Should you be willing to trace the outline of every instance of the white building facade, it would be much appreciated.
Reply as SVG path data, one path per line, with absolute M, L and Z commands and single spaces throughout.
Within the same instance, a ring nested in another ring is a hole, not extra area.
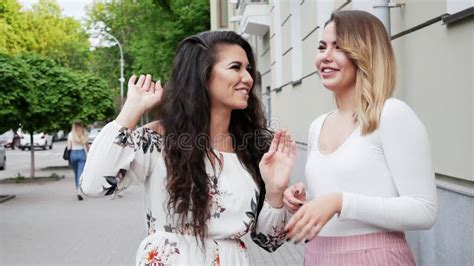
M 439 215 L 436 225 L 429 231 L 407 233 L 409 242 L 420 265 L 474 265 L 474 140 L 474 106 L 473 66 L 474 58 L 474 0 L 352 0 L 211 0 L 211 26 L 213 30 L 230 29 L 242 34 L 254 47 L 259 73 L 258 90 L 273 128 L 288 128 L 295 137 L 299 148 L 299 160 L 293 178 L 303 180 L 307 134 L 310 123 L 318 116 L 335 108 L 333 95 L 321 85 L 314 64 L 318 43 L 324 24 L 334 10 L 365 10 L 380 18 L 390 33 L 396 56 L 398 76 L 395 97 L 402 99 L 412 107 L 426 127 L 431 141 L 434 169 L 436 173 L 439 201 Z

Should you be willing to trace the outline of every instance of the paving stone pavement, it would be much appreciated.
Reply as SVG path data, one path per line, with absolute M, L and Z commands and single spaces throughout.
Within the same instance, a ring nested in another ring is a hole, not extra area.
M 27 184 L 0 184 L 0 194 L 15 194 L 15 198 L 0 204 L 0 265 L 4 266 L 9 265 L 133 265 L 137 246 L 145 236 L 143 213 L 143 188 L 139 186 L 133 186 L 123 192 L 123 197 L 114 199 L 106 198 L 80 201 L 76 200 L 72 170 L 63 172 L 67 178 L 58 181 Z M 268 253 L 245 238 L 249 251 L 251 265 L 302 265 L 303 246 L 287 243 L 281 247 L 274 253 Z

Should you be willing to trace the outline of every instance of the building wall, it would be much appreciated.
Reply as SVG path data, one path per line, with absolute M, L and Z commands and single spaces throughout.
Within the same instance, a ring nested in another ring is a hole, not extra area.
M 474 197 L 474 120 L 473 51 L 474 21 L 472 16 L 457 23 L 445 24 L 440 21 L 402 36 L 392 41 L 396 55 L 398 76 L 395 97 L 402 99 L 414 110 L 424 124 L 430 137 L 434 167 L 438 189 L 439 212 L 437 222 L 431 230 L 407 233 L 407 238 L 419 265 L 474 265 L 473 243 L 474 228 L 472 224 Z M 381 1 L 357 0 L 350 1 L 270 0 L 268 4 L 269 30 L 265 35 L 247 37 L 254 45 L 259 70 L 262 75 L 262 93 L 266 93 L 265 88 L 269 87 L 271 92 L 263 97 L 264 101 L 270 97 L 272 127 L 277 128 L 289 128 L 298 144 L 298 158 L 291 182 L 304 180 L 304 167 L 306 160 L 306 142 L 309 125 L 315 118 L 335 108 L 332 94 L 322 86 L 315 70 L 314 61 L 317 50 L 317 44 L 324 26 L 332 11 L 339 9 L 347 10 L 360 9 L 374 13 L 373 3 Z M 405 31 L 441 15 L 459 11 L 473 5 L 471 0 L 442 0 L 430 1 L 399 0 L 391 2 L 406 3 L 402 8 L 391 8 L 391 35 Z M 295 72 L 295 67 L 300 67 L 300 78 Z M 294 33 L 299 20 L 300 28 Z M 243 33 L 237 25 L 236 32 Z M 298 59 L 298 52 L 303 56 Z
M 463 179 L 474 181 L 473 166 L 473 111 L 473 60 L 465 60 L 473 57 L 473 19 L 450 25 L 444 25 L 439 22 L 401 37 L 393 41 L 398 63 L 399 82 L 397 88 L 399 97 L 405 100 L 416 112 L 427 128 L 431 139 L 435 171 L 441 174 Z M 407 1 L 406 8 L 391 10 L 392 26 L 392 32 L 397 33 L 446 13 L 446 1 L 434 1 L 434 3 Z

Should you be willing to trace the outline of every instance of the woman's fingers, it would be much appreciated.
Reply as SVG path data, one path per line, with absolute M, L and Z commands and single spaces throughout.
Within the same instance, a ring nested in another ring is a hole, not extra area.
M 282 148 L 278 150 L 283 153 L 285 153 L 286 148 L 287 144 L 287 133 L 288 135 L 287 131 L 284 131 L 284 132 L 281 139 L 279 149 L 280 147 Z
M 302 226 L 300 231 L 292 237 L 292 240 L 296 243 L 297 243 L 308 238 L 311 231 L 315 226 L 314 225 L 312 222 L 310 222 L 303 225 Z
M 149 86 L 147 87 L 149 88 L 145 91 L 149 92 L 154 93 L 155 89 L 154 90 L 155 84 L 153 81 L 151 81 Z
M 129 80 L 128 85 L 129 87 L 134 86 L 137 78 L 136 75 L 132 75 Z
M 276 131 L 275 133 L 269 149 L 269 152 L 273 153 L 273 152 L 277 151 L 280 141 L 280 140 L 282 136 L 282 132 L 280 131 Z
M 296 142 L 295 144 L 292 140 L 291 145 L 291 146 L 289 154 L 290 158 L 294 159 L 295 157 L 296 159 L 296 153 L 297 149 Z
M 148 74 L 145 76 L 145 80 L 142 87 L 147 93 L 149 89 L 150 88 L 150 84 L 152 80 L 152 76 Z
M 288 202 L 294 205 L 300 206 L 305 203 L 294 196 L 298 194 L 296 193 L 294 185 L 292 186 L 284 191 L 283 195 L 285 199 L 287 199 Z
M 285 141 L 285 153 L 288 157 L 290 150 L 291 152 L 291 147 L 292 141 L 291 136 L 289 132 L 287 132 L 286 137 L 287 137 Z
M 282 199 L 284 200 L 282 200 L 288 210 L 292 213 L 296 212 L 300 207 L 301 206 L 293 204 L 290 202 L 285 198 Z
M 161 80 L 158 80 L 155 85 L 154 89 L 154 93 L 159 93 L 163 91 L 163 87 L 161 85 Z
M 294 231 L 294 227 L 297 222 L 298 221 L 302 218 L 305 212 L 305 206 L 303 206 L 292 216 L 290 220 L 287 224 L 284 229 L 287 231 L 291 232 L 293 229 Z
M 299 195 L 305 193 L 305 186 L 303 182 L 299 182 L 294 184 L 293 185 L 295 193 L 295 195 Z
M 283 151 L 285 147 L 285 140 L 287 132 L 286 130 L 283 130 L 281 134 L 281 136 L 280 140 L 278 144 L 278 152 L 283 152 Z
M 144 75 L 140 75 L 140 76 L 136 84 L 134 85 L 138 88 L 142 88 L 143 86 L 144 80 L 145 82 L 145 77 Z
M 294 197 L 294 187 L 290 187 L 285 190 L 283 194 L 283 201 L 285 202 L 289 209 L 291 209 L 293 213 L 299 209 L 304 203 L 304 202 Z
M 301 232 L 303 229 L 309 222 L 310 215 L 305 215 L 300 218 L 296 220 L 293 227 L 288 230 L 288 237 L 292 239 L 295 237 L 298 237 Z M 300 208 L 295 215 L 302 211 L 303 208 Z

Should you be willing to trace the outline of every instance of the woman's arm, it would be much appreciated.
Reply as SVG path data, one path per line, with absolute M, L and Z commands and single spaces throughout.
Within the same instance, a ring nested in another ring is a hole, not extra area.
M 105 126 L 98 135 L 91 147 L 88 156 L 81 179 L 81 188 L 86 195 L 95 196 L 102 196 L 109 195 L 117 191 L 125 188 L 132 183 L 136 182 L 143 183 L 152 170 L 158 154 L 161 153 L 163 142 L 161 135 L 145 127 L 134 130 L 139 119 L 146 111 L 158 105 L 160 102 L 163 90 L 159 82 L 155 85 L 151 80 L 151 75 L 142 76 L 137 80 L 137 76 L 132 76 L 129 81 L 128 87 L 127 100 L 116 120 Z
M 379 131 L 384 154 L 394 184 L 399 196 L 395 197 L 373 197 L 343 192 L 342 211 L 338 219 L 345 220 L 355 219 L 384 228 L 398 231 L 428 229 L 434 224 L 437 214 L 437 199 L 434 173 L 432 168 L 431 153 L 427 132 L 425 128 L 416 115 L 404 102 L 394 99 L 389 99 L 386 103 L 381 119 Z

